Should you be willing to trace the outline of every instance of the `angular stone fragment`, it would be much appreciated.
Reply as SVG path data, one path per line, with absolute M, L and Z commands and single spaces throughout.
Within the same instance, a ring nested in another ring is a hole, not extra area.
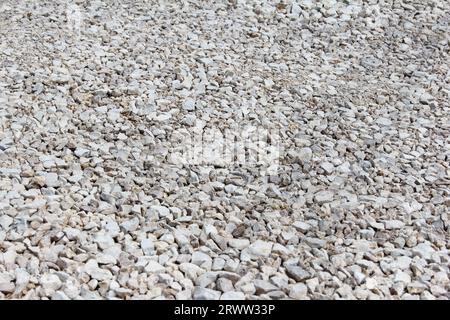
M 300 282 L 307 279 L 311 277 L 310 273 L 299 266 L 293 265 L 287 265 L 286 268 L 286 274 L 291 278 L 298 282 Z
M 195 287 L 194 291 L 193 292 L 193 299 L 196 300 L 218 300 L 221 296 L 221 295 L 220 291 L 216 291 L 211 289 L 199 287 Z

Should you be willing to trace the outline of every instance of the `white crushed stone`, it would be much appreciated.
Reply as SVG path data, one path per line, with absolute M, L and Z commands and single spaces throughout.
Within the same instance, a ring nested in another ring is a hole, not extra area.
M 450 1 L 339 1 L 335 0 L 283 1 L 217 1 L 206 4 L 199 0 L 179 1 L 56 1 L 2 0 L 0 6 L 0 299 L 441 299 L 449 299 L 449 218 L 450 195 L 449 24 Z M 267 144 L 278 142 L 279 154 L 267 163 L 250 155 L 262 145 L 252 138 L 257 129 L 271 130 Z M 246 151 L 236 142 L 224 150 L 220 134 L 226 131 L 236 133 L 249 127 Z M 208 149 L 188 149 L 199 131 Z M 184 150 L 194 151 L 187 163 Z M 215 157 L 214 149 L 225 151 L 221 157 Z

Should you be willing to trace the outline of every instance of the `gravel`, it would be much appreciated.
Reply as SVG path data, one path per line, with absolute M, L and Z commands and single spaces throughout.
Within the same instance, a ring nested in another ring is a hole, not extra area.
M 0 299 L 450 299 L 449 209 L 450 205 L 449 19 L 450 3 L 442 0 L 426 1 L 315 1 L 217 1 L 206 5 L 200 1 L 57 1 L 2 0 L 0 12 Z

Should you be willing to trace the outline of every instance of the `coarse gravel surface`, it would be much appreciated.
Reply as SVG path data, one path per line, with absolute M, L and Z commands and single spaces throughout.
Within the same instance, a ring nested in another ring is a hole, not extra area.
M 72 1 L 0 0 L 0 299 L 449 299 L 450 116 L 450 1 L 441 0 L 394 0 L 210 1 L 76 0 Z M 268 161 L 252 158 L 249 151 L 273 146 L 278 152 Z M 213 158 L 202 148 L 210 146 L 222 141 L 230 153 Z M 267 132 L 266 145 L 258 144 L 257 130 Z M 226 132 L 237 135 L 231 142 L 219 137 Z M 189 137 L 199 132 L 203 143 L 199 145 Z M 242 135 L 241 128 L 250 128 L 250 137 Z

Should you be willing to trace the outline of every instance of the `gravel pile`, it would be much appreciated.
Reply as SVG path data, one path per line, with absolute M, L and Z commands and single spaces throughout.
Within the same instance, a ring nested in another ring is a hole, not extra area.
M 384 1 L 307 0 L 295 2 L 237 0 L 221 1 L 111 1 L 87 0 L 61 1 L 2 0 L 0 4 L 0 299 L 450 299 L 449 267 L 450 95 L 450 1 Z M 279 152 L 268 162 L 251 161 L 244 149 L 226 159 L 187 158 L 182 151 L 192 146 L 186 139 L 194 132 L 236 132 L 245 127 L 271 131 L 266 142 Z

